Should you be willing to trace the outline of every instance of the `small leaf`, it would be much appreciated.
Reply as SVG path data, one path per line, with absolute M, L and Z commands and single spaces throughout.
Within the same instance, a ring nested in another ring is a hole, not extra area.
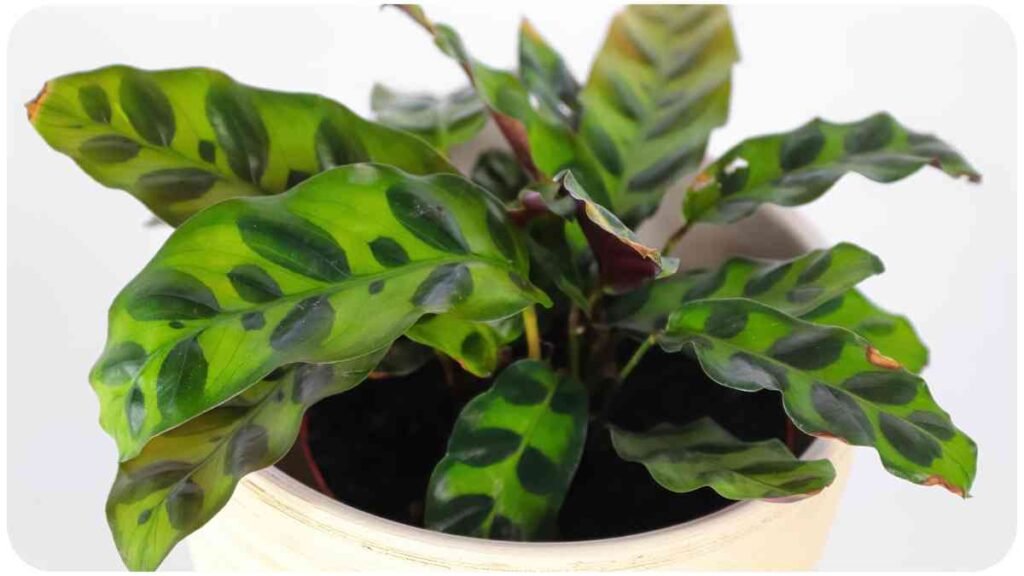
M 562 177 L 562 190 L 577 202 L 577 219 L 598 262 L 602 282 L 608 291 L 618 293 L 629 291 L 652 279 L 674 273 L 679 263 L 676 259 L 662 256 L 656 249 L 643 245 L 632 231 L 628 228 L 611 212 L 590 198 L 571 172 L 566 172 Z
M 381 350 L 366 356 L 335 364 L 291 366 L 273 379 L 263 380 L 236 398 L 152 439 L 137 456 L 120 464 L 117 477 L 107 501 L 107 517 L 118 549 L 127 567 L 132 570 L 154 570 L 180 540 L 202 526 L 226 504 L 238 482 L 246 474 L 272 465 L 290 449 L 296 439 L 304 411 L 319 399 L 346 391 L 360 383 L 383 355 Z
M 456 360 L 463 369 L 478 377 L 488 377 L 497 367 L 501 347 L 517 339 L 521 334 L 521 330 L 509 329 L 482 322 L 473 322 L 445 315 L 425 317 L 408 330 L 406 336 L 410 339 L 438 350 Z M 497 322 L 514 326 L 519 320 L 519 315 Z
M 478 157 L 471 171 L 471 179 L 476 183 L 489 191 L 504 202 L 510 202 L 516 199 L 520 191 L 529 184 L 529 177 L 518 163 L 514 156 L 502 150 L 493 149 L 484 152 Z
M 470 322 L 507 318 L 534 301 L 550 301 L 528 282 L 528 259 L 518 235 L 493 197 L 454 174 L 420 177 L 380 165 L 352 165 L 322 173 L 284 194 L 260 199 L 236 199 L 208 208 L 175 231 L 147 267 L 119 295 L 112 306 L 107 347 L 90 379 L 101 401 L 101 424 L 117 441 L 122 461 L 133 457 L 152 438 L 235 396 L 275 369 L 286 364 L 338 362 L 388 346 L 425 314 L 450 313 Z M 131 380 L 108 368 L 112 358 L 121 358 L 126 345 L 137 346 L 145 355 Z M 386 237 L 406 255 L 401 259 L 373 250 Z M 414 200 L 389 203 L 397 190 Z M 406 210 L 427 210 L 430 217 L 413 218 Z M 124 410 L 130 397 L 134 410 Z
M 685 345 L 692 346 L 705 372 L 718 383 L 743 391 L 772 390 L 782 393 L 786 412 L 801 431 L 814 435 L 839 438 L 851 444 L 875 447 L 886 469 L 899 477 L 924 485 L 940 484 L 960 496 L 966 496 L 976 474 L 977 445 L 953 425 L 948 415 L 935 403 L 924 381 L 849 330 L 808 323 L 748 299 L 719 299 L 688 302 L 669 318 L 667 332 L 659 341 L 666 351 L 677 351 Z
M 531 256 L 532 268 L 537 276 L 562 292 L 579 308 L 589 313 L 590 305 L 584 293 L 584 276 L 578 267 L 574 250 L 566 235 L 567 228 L 577 225 L 550 212 L 533 218 L 527 224 L 527 243 Z
M 614 447 L 619 456 L 626 460 L 643 464 L 658 484 L 673 492 L 684 493 L 708 486 L 723 497 L 735 500 L 788 498 L 815 494 L 831 484 L 836 473 L 828 460 L 803 461 L 793 456 L 782 442 L 775 439 L 753 442 L 740 441 L 709 418 L 701 418 L 682 427 L 660 425 L 646 432 L 634 432 L 613 428 L 611 434 Z
M 892 357 L 913 373 L 919 373 L 928 363 L 929 352 L 910 322 L 905 316 L 892 314 L 878 307 L 857 290 L 851 290 L 822 304 L 813 310 L 802 315 L 803 319 L 819 324 L 842 327 L 856 333 L 869 341 L 885 355 Z
M 472 400 L 460 414 L 449 442 L 447 453 L 432 473 L 427 495 L 425 522 L 428 528 L 449 533 L 503 540 L 534 540 L 550 532 L 582 453 L 587 428 L 587 395 L 581 384 L 567 377 L 558 375 L 540 361 L 522 360 L 505 369 L 498 377 L 491 389 Z
M 598 199 L 631 227 L 654 212 L 668 186 L 681 174 L 697 169 L 703 159 L 710 133 L 728 120 L 732 67 L 739 57 L 726 7 L 710 5 L 636 5 L 625 8 L 614 17 L 580 97 L 583 107 L 580 134 L 585 146 L 596 157 L 597 177 L 607 183 L 608 200 Z
M 471 87 L 466 87 L 445 95 L 437 96 L 425 93 L 411 93 L 399 92 L 378 84 L 373 87 L 371 95 L 371 107 L 380 122 L 393 128 L 416 134 L 441 151 L 447 151 L 453 146 L 469 141 L 485 126 L 487 117 L 486 109 Z
M 321 170 L 343 164 L 367 161 L 385 163 L 415 174 L 455 172 L 448 162 L 420 139 L 361 118 L 343 106 L 320 96 L 263 90 L 240 84 L 221 72 L 203 68 L 145 71 L 125 66 L 112 66 L 51 79 L 37 98 L 28 105 L 30 122 L 51 147 L 71 157 L 100 184 L 129 191 L 167 223 L 177 226 L 199 210 L 229 198 L 267 195 L 282 192 Z
M 663 329 L 667 318 L 683 303 L 697 299 L 743 297 L 748 298 L 795 316 L 800 316 L 837 297 L 868 277 L 881 273 L 884 268 L 877 256 L 853 244 L 841 243 L 827 250 L 815 250 L 789 261 L 762 261 L 739 257 L 732 258 L 714 270 L 698 270 L 682 272 L 657 280 L 646 287 L 613 299 L 608 308 L 609 323 L 647 335 Z
M 954 177 L 965 177 L 976 183 L 981 177 L 958 152 L 934 136 L 916 133 L 904 127 L 888 114 L 880 113 L 856 122 L 841 124 L 815 119 L 793 131 L 752 138 L 734 147 L 699 175 L 685 200 L 684 212 L 687 222 L 701 221 L 723 223 L 732 222 L 748 216 L 763 203 L 796 206 L 813 201 L 826 192 L 845 174 L 854 172 L 877 182 L 893 182 L 909 176 L 925 165 L 931 165 Z

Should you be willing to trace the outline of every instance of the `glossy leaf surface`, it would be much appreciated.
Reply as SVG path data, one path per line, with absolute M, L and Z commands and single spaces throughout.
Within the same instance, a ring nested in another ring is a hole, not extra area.
M 631 226 L 653 212 L 667 187 L 681 174 L 695 170 L 703 159 L 710 132 L 727 121 L 731 86 L 731 70 L 738 57 L 727 8 L 713 5 L 637 5 L 626 8 L 614 18 L 580 97 L 584 108 L 579 135 L 597 159 L 601 178 L 607 185 L 609 201 L 604 203 Z
M 338 103 L 316 95 L 268 91 L 243 85 L 224 74 L 204 67 L 150 72 L 124 66 L 113 66 L 52 79 L 28 107 L 30 121 L 50 146 L 72 158 L 79 166 L 102 185 L 129 191 L 166 222 L 176 226 L 201 209 L 225 199 L 278 193 L 290 188 L 311 175 L 336 166 L 362 162 L 382 162 L 416 174 L 455 172 L 443 157 L 419 139 L 363 119 Z
M 977 447 L 973 441 L 953 425 L 948 415 L 937 405 L 923 380 L 849 330 L 808 323 L 747 299 L 697 300 L 683 305 L 668 321 L 668 330 L 660 342 L 665 350 L 674 351 L 691 344 L 705 372 L 720 384 L 744 391 L 771 390 L 781 392 L 787 413 L 800 430 L 813 435 L 839 438 L 850 444 L 875 447 L 887 471 L 918 484 L 941 485 L 962 497 L 968 493 L 976 472 Z
M 486 109 L 471 87 L 463 88 L 449 94 L 438 96 L 426 93 L 399 92 L 377 83 L 371 94 L 371 108 L 380 122 L 388 126 L 418 135 L 439 150 L 445 151 L 456 145 L 469 141 L 485 126 L 487 118 Z
M 520 28 L 519 43 L 519 73 L 525 87 L 537 99 L 540 112 L 573 128 L 577 127 L 580 108 L 578 96 L 580 87 L 560 55 L 553 49 L 528 20 L 524 19 Z
M 664 329 L 668 317 L 686 302 L 699 299 L 745 297 L 795 316 L 800 316 L 839 296 L 863 280 L 884 271 L 882 263 L 875 255 L 853 244 L 841 243 L 827 250 L 818 249 L 786 262 L 762 261 L 741 257 L 731 258 L 716 269 L 688 271 L 658 280 L 643 288 L 612 300 L 608 309 L 609 323 L 647 335 Z
M 532 540 L 549 535 L 568 487 L 582 454 L 587 424 L 587 395 L 580 383 L 555 373 L 543 363 L 532 360 L 522 360 L 504 369 L 490 390 L 473 399 L 460 414 L 449 442 L 447 454 L 434 470 L 428 490 L 425 517 L 426 527 L 448 533 L 507 540 Z
M 736 221 L 750 214 L 763 203 L 794 206 L 808 203 L 820 197 L 844 175 L 853 172 L 878 182 L 893 182 L 911 175 L 925 165 L 931 165 L 954 177 L 965 177 L 977 183 L 981 177 L 956 150 L 934 136 L 912 132 L 886 113 L 879 113 L 859 121 L 845 124 L 815 119 L 793 131 L 752 138 L 734 147 L 699 175 L 685 200 L 684 212 L 687 222 L 701 221 L 723 223 Z
M 522 333 L 521 316 L 515 316 L 494 322 L 473 322 L 447 315 L 437 315 L 422 319 L 409 329 L 406 335 L 409 339 L 439 350 L 458 362 L 462 368 L 478 377 L 485 377 L 491 375 L 497 365 L 501 348 L 519 338 Z
M 708 486 L 723 497 L 735 500 L 788 498 L 815 494 L 831 484 L 836 473 L 828 460 L 803 461 L 797 458 L 777 439 L 744 443 L 709 418 L 702 418 L 681 427 L 660 425 L 646 432 L 634 432 L 613 428 L 611 434 L 614 449 L 623 459 L 644 465 L 658 484 L 673 492 L 684 493 Z
M 246 474 L 272 465 L 289 450 L 297 437 L 303 414 L 308 407 L 324 397 L 346 391 L 361 382 L 381 357 L 379 352 L 341 363 L 293 366 L 257 384 L 230 402 L 209 411 L 179 427 L 156 437 L 135 458 L 121 463 L 106 506 L 108 520 L 118 549 L 127 567 L 133 570 L 154 570 L 179 540 L 202 526 L 226 504 L 238 482 Z
M 107 347 L 90 375 L 101 402 L 101 424 L 116 440 L 123 460 L 133 457 L 149 439 L 229 399 L 280 366 L 298 362 L 338 362 L 387 346 L 425 314 L 450 313 L 466 320 L 483 321 L 508 317 L 534 301 L 548 302 L 547 297 L 528 284 L 528 260 L 515 229 L 510 226 L 499 203 L 484 191 L 455 175 L 416 177 L 389 167 L 361 164 L 326 171 L 281 196 L 226 201 L 204 211 L 178 228 L 144 270 L 119 294 L 111 309 Z
M 929 352 L 907 317 L 890 313 L 880 308 L 857 290 L 850 290 L 844 294 L 826 302 L 808 313 L 801 315 L 803 319 L 819 324 L 836 326 L 848 329 L 867 339 L 884 354 L 893 358 L 902 364 L 909 371 L 919 373 L 928 364 Z

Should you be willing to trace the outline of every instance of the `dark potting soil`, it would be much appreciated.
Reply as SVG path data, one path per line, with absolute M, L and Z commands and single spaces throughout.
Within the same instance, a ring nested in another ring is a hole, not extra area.
M 484 391 L 490 383 L 463 375 L 457 396 L 449 392 L 440 362 L 432 361 L 411 376 L 366 382 L 349 392 L 323 401 L 309 410 L 307 435 L 313 458 L 331 492 L 340 501 L 381 517 L 422 527 L 424 497 L 430 473 L 444 455 L 448 436 L 460 409 L 476 391 Z M 683 354 L 668 354 L 653 348 L 615 396 L 608 417 L 618 427 L 641 431 L 662 422 L 681 424 L 709 415 L 739 438 L 750 440 L 774 438 L 789 442 L 800 454 L 812 440 L 788 427 L 778 394 L 768 392 L 746 393 L 728 389 L 709 380 L 694 360 Z M 615 454 L 606 428 L 592 425 L 582 459 L 559 517 L 560 540 L 580 540 L 621 536 L 671 526 L 717 511 L 733 503 L 707 488 L 685 494 L 671 493 L 655 483 L 642 465 L 624 461 Z M 635 346 L 632 342 L 619 351 L 630 352 Z

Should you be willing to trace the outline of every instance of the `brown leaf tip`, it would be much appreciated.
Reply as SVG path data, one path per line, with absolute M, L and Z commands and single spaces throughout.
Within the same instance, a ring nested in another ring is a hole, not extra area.
M 866 352 L 866 357 L 869 363 L 878 367 L 890 370 L 897 370 L 902 368 L 902 365 L 894 359 L 884 355 L 876 348 L 872 346 L 868 346 Z
M 40 108 L 50 93 L 50 83 L 46 82 L 35 98 L 25 104 L 29 121 L 34 122 Z
M 963 488 L 953 485 L 943 478 L 934 475 L 928 477 L 922 484 L 926 486 L 934 486 L 938 485 L 943 487 L 962 498 L 966 498 L 966 494 Z

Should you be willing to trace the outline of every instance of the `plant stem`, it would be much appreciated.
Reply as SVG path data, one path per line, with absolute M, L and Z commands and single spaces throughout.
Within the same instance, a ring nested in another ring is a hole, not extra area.
M 579 339 L 580 333 L 579 319 L 580 315 L 580 309 L 574 305 L 570 311 L 568 321 L 568 344 L 569 350 L 570 372 L 573 378 L 578 381 L 580 378 L 580 343 Z
M 618 377 L 618 382 L 622 383 L 636 367 L 646 353 L 655 342 L 655 337 L 652 335 L 645 339 L 638 347 L 627 363 L 621 371 Z
M 685 223 L 678 228 L 666 241 L 661 251 L 661 254 L 670 255 L 677 245 L 688 231 L 690 225 L 689 223 Z
M 527 341 L 529 358 L 536 360 L 541 359 L 541 344 L 537 318 L 535 307 L 532 305 L 523 310 L 524 327 Z

